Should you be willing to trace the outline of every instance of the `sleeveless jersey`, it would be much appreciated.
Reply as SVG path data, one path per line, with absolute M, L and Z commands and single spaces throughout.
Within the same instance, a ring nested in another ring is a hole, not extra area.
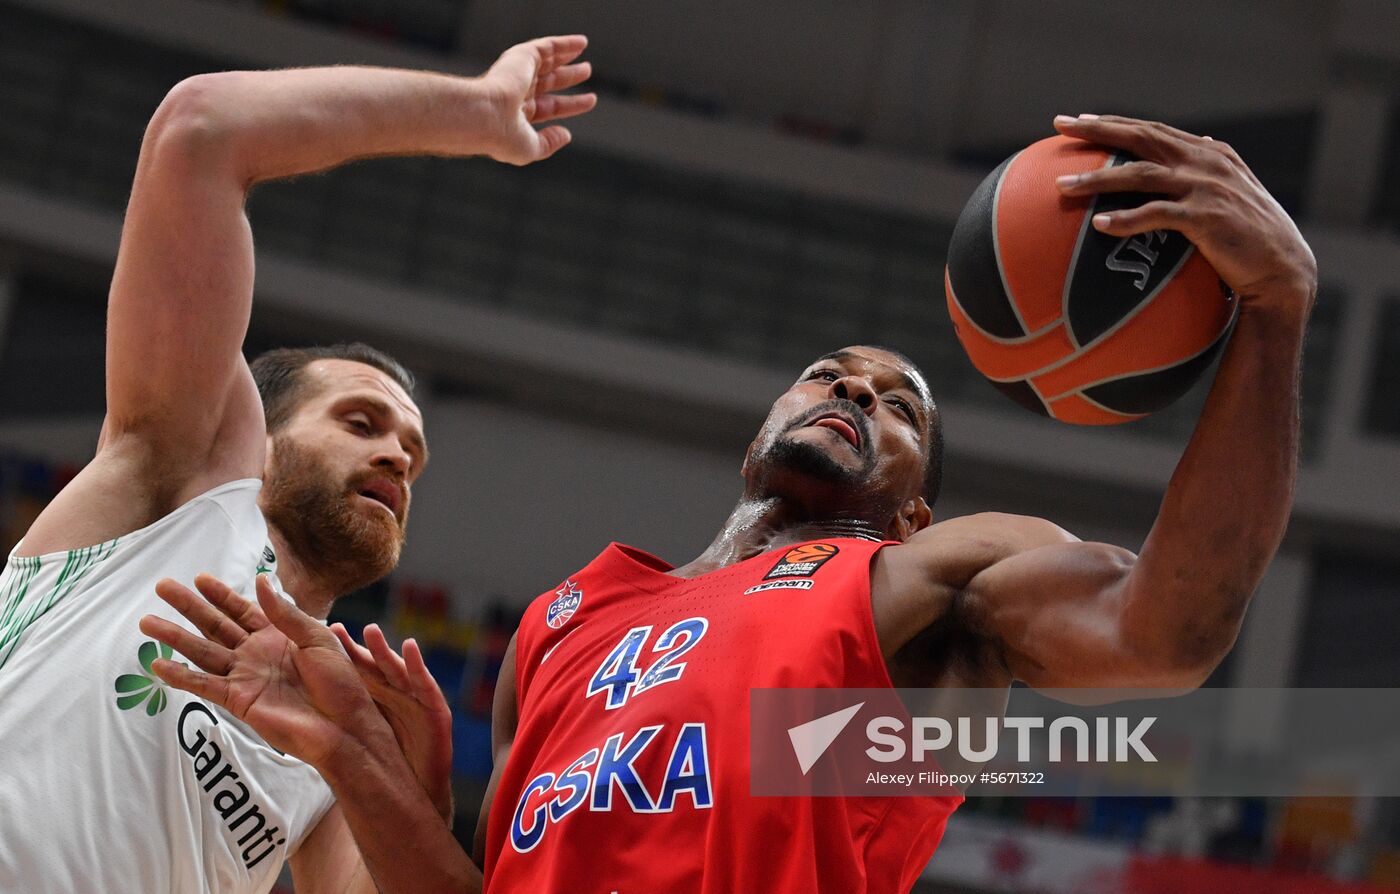
M 892 688 L 876 638 L 870 600 L 870 564 L 881 544 L 838 537 L 774 551 L 690 580 L 668 575 L 671 566 L 638 550 L 613 543 L 588 566 L 530 604 L 516 638 L 517 731 L 488 818 L 486 868 L 487 892 L 639 894 L 827 892 L 881 894 L 909 891 L 936 848 L 960 797 L 753 797 L 749 789 L 749 689 L 754 688 Z
M 210 571 L 250 599 L 256 572 L 274 570 L 275 560 L 256 500 L 261 482 L 243 479 L 212 489 L 147 527 L 93 547 L 34 557 L 11 556 L 0 578 L 0 892 L 265 892 L 273 886 L 284 861 L 333 802 L 330 790 L 312 768 L 267 746 L 252 730 L 221 709 L 161 683 L 148 668 L 152 660 L 170 652 L 138 630 L 138 619 L 149 612 L 193 628 L 154 594 L 154 583 L 167 576 L 190 585 L 197 572 Z

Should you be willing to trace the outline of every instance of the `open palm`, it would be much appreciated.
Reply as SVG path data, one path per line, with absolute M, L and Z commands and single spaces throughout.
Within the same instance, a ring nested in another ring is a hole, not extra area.
M 271 745 L 317 767 L 347 740 L 347 732 L 392 735 L 334 634 L 276 593 L 265 575 L 257 577 L 257 604 L 244 599 L 212 575 L 199 575 L 195 582 L 198 594 L 168 578 L 157 584 L 157 594 L 198 628 L 201 637 L 167 620 L 149 614 L 140 621 L 141 631 L 179 651 L 202 670 L 198 672 L 170 660 L 155 660 L 151 669 L 170 685 L 219 705 L 249 725 Z
M 500 128 L 490 155 L 499 161 L 521 165 L 547 158 L 571 140 L 571 133 L 564 126 L 552 125 L 536 130 L 536 125 L 585 113 L 596 105 L 596 94 L 561 94 L 557 92 L 579 85 L 591 75 L 589 62 L 574 62 L 587 46 L 587 39 L 581 35 L 540 38 L 514 46 L 504 52 L 481 79 L 495 110 Z

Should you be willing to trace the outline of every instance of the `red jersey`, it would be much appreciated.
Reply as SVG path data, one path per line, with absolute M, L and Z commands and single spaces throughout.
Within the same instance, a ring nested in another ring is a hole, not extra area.
M 671 566 L 639 550 L 614 543 L 581 571 L 534 601 L 525 613 L 516 638 L 517 731 L 488 819 L 485 874 L 488 892 L 609 894 L 823 892 L 882 894 L 909 890 L 938 845 L 948 818 L 962 797 L 755 797 L 749 793 L 749 690 L 753 688 L 893 688 L 875 635 L 870 598 L 870 564 L 883 544 L 833 537 L 773 551 L 690 580 L 670 575 Z

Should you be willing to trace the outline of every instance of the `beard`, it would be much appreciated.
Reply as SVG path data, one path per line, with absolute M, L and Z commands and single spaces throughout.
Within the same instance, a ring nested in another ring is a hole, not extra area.
M 375 474 L 371 470 L 342 483 L 317 453 L 286 437 L 273 436 L 274 471 L 264 483 L 262 506 L 267 521 L 278 529 L 303 567 L 340 596 L 385 577 L 397 564 L 404 540 L 408 504 L 404 503 L 403 518 L 391 519 L 378 512 L 366 513 L 352 503 L 361 486 Z
M 863 410 L 856 404 L 843 400 L 830 400 L 812 407 L 787 425 L 783 430 L 750 458 L 757 469 L 764 470 L 759 479 L 771 482 L 795 474 L 801 478 L 827 485 L 831 490 L 857 493 L 870 481 L 878 460 L 872 443 L 870 428 Z M 859 464 L 852 466 L 841 462 L 828 450 L 811 441 L 792 438 L 791 433 L 805 427 L 815 418 L 836 410 L 844 411 L 855 424 L 860 441 Z
M 824 522 L 855 522 L 872 532 L 888 531 L 906 497 L 903 487 L 896 487 L 882 469 L 868 418 L 856 403 L 836 398 L 809 408 L 754 450 L 747 463 L 754 474 L 745 493 L 748 497 L 781 499 L 800 519 Z M 860 446 L 855 464 L 843 461 L 829 448 L 806 438 L 792 437 L 794 433 L 808 426 L 814 419 L 836 410 L 844 411 L 857 430 Z
M 778 437 L 763 451 L 755 457 L 763 467 L 795 473 L 831 484 L 855 486 L 867 479 L 872 463 L 867 457 L 859 467 L 848 466 L 841 463 L 826 450 L 811 442 L 792 439 L 785 434 Z

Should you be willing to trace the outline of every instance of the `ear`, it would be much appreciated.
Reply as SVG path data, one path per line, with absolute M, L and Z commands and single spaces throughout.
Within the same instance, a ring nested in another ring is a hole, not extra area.
M 904 503 L 894 520 L 891 531 L 892 539 L 904 542 L 915 533 L 929 526 L 932 521 L 932 512 L 925 499 L 921 495 Z

